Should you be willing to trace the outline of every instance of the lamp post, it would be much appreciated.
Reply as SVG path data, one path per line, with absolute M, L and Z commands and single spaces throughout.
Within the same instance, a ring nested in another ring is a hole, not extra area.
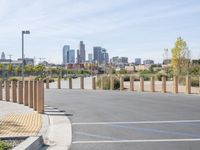
M 24 81 L 24 34 L 30 34 L 30 31 L 28 30 L 24 31 L 22 31 L 22 81 Z

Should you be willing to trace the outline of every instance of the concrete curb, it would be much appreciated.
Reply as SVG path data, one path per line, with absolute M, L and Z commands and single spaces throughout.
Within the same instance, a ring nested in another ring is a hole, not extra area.
M 49 124 L 50 124 L 46 134 L 44 137 L 44 144 L 49 146 L 48 147 L 47 149 L 54 149 L 65 150 L 70 148 L 72 139 L 72 129 L 70 121 L 64 112 L 62 112 L 55 108 L 51 107 L 46 107 L 46 111 L 50 111 L 45 113 L 49 114 L 48 115 L 49 119 Z
M 42 136 L 37 136 L 35 137 L 29 137 L 24 141 L 18 145 L 18 146 L 13 149 L 14 150 L 40 150 L 38 149 L 42 148 L 43 144 L 43 140 Z

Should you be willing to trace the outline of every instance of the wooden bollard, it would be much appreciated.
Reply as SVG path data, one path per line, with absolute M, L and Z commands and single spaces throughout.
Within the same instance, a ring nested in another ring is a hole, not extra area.
M 37 112 L 40 113 L 44 113 L 44 85 L 43 81 L 39 80 L 41 81 L 37 81 Z
M 23 81 L 18 81 L 17 84 L 17 91 L 18 95 L 17 93 L 17 99 L 19 104 L 23 104 Z
M 114 77 L 111 76 L 110 79 L 110 90 L 114 90 L 114 81 L 115 83 Z
M 49 78 L 47 76 L 46 81 L 46 89 L 49 89 Z
M 72 78 L 69 78 L 69 89 L 72 89 Z
M 152 77 L 150 79 L 150 90 L 151 92 L 155 92 L 155 79 L 156 78 Z
M 163 76 L 162 79 L 162 93 L 166 93 L 166 77 Z
M 23 85 L 24 83 L 24 86 L 23 91 L 24 89 L 23 96 L 23 104 L 26 106 L 28 106 L 28 81 L 24 81 Z
M 33 81 L 30 80 L 28 83 L 28 106 L 31 108 L 33 108 Z
M 11 81 L 11 88 L 12 98 L 12 102 L 16 103 L 17 101 L 17 88 L 16 81 Z
M 200 92 L 200 76 L 199 78 L 199 94 Z
M 80 89 L 84 89 L 84 77 L 80 77 Z
M 92 89 L 95 90 L 96 90 L 96 78 L 94 76 L 92 79 Z
M 3 100 L 3 93 L 2 88 L 3 90 L 2 85 L 2 81 L 0 81 L 0 100 Z
M 38 96 L 37 91 L 38 93 L 37 89 L 37 85 L 38 87 L 37 82 L 35 79 L 33 82 L 33 108 L 36 112 L 37 108 L 37 94 Z
M 124 78 L 122 77 L 120 77 L 120 90 L 122 91 L 124 88 Z
M 143 92 L 144 90 L 144 78 L 142 77 L 140 77 L 140 91 Z
M 173 93 L 176 93 L 174 94 L 178 93 L 178 77 L 176 76 L 174 76 L 173 81 Z
M 103 91 L 104 87 L 104 77 L 102 76 L 100 80 L 100 87 Z
M 61 79 L 62 78 L 58 77 L 57 86 L 58 89 L 61 89 Z
M 191 94 L 191 79 L 188 75 L 186 78 L 186 94 Z
M 5 93 L 5 99 L 6 101 L 10 101 L 10 88 L 9 81 L 4 81 L 4 85 Z
M 134 91 L 134 77 L 132 76 L 130 76 L 130 91 Z

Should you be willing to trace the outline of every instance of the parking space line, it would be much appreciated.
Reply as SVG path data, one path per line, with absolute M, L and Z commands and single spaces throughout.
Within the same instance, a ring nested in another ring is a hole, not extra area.
M 102 125 L 117 124 L 158 124 L 173 123 L 200 123 L 200 120 L 170 120 L 166 121 L 144 121 L 128 122 L 86 122 L 72 123 L 72 125 Z
M 73 141 L 72 144 L 96 144 L 100 143 L 98 144 L 103 143 L 137 143 L 152 142 L 187 142 L 200 141 L 200 139 L 154 139 L 150 140 L 112 140 L 96 141 Z

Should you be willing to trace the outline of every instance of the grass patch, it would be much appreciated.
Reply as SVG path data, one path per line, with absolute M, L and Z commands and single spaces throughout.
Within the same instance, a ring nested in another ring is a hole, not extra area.
M 12 146 L 12 145 L 3 141 L 0 140 L 0 150 L 7 150 L 13 147 Z

